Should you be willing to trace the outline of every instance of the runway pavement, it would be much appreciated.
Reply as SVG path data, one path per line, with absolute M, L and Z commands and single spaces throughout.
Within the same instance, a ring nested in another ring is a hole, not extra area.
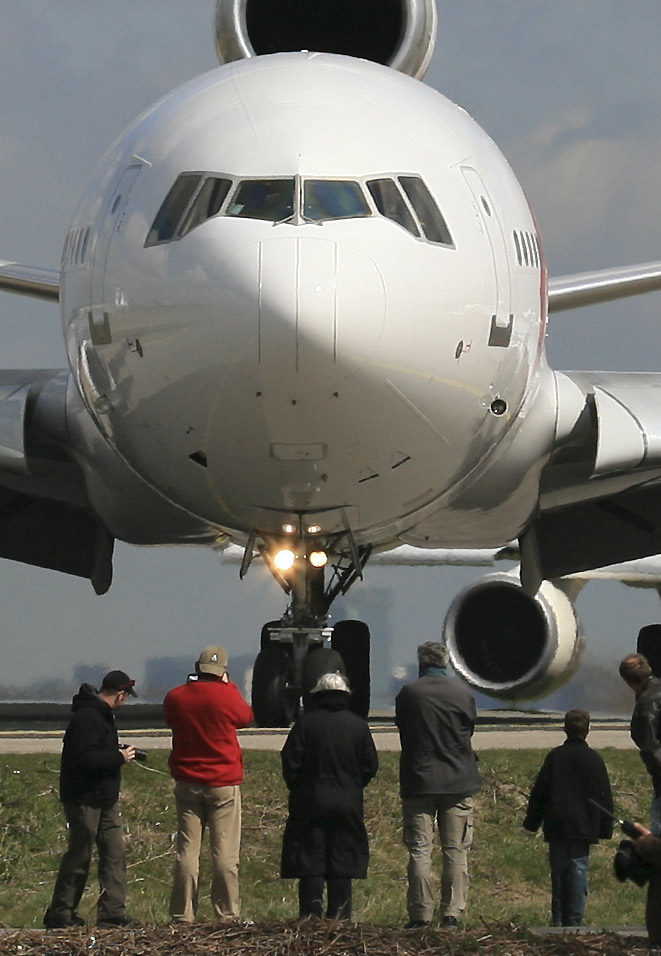
M 502 722 L 492 725 L 478 726 L 473 738 L 473 746 L 477 752 L 492 749 L 538 749 L 547 750 L 562 743 L 565 738 L 560 721 L 556 719 L 546 726 L 519 724 L 508 726 Z M 29 729 L 0 731 L 0 753 L 60 753 L 63 731 L 41 731 Z M 627 721 L 608 721 L 602 723 L 594 721 L 588 740 L 589 745 L 598 750 L 609 747 L 620 749 L 633 749 Z M 121 740 L 146 750 L 170 749 L 171 737 L 169 731 L 162 729 L 119 729 Z M 256 728 L 248 728 L 237 733 L 243 749 L 268 750 L 281 750 L 286 736 L 286 730 L 267 730 Z M 381 751 L 399 751 L 398 734 L 392 723 L 381 720 L 370 724 L 377 749 Z

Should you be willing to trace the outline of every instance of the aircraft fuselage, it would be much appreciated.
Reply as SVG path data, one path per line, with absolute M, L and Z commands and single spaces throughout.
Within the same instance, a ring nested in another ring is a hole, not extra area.
M 63 256 L 62 307 L 69 359 L 80 393 L 109 450 L 159 497 L 176 506 L 178 521 L 160 530 L 158 540 L 195 539 L 201 527 L 244 542 L 254 530 L 275 534 L 299 518 L 327 533 L 350 527 L 356 542 L 383 546 L 399 540 L 430 546 L 498 545 L 522 532 L 537 501 L 539 474 L 551 449 L 553 425 L 546 398 L 553 381 L 543 357 L 546 311 L 545 270 L 534 221 L 522 189 L 495 144 L 464 111 L 422 83 L 384 67 L 340 55 L 300 53 L 265 56 L 220 67 L 176 90 L 143 114 L 112 147 L 97 170 L 72 221 Z M 92 504 L 117 536 L 149 544 L 149 530 L 119 528 L 100 491 Z

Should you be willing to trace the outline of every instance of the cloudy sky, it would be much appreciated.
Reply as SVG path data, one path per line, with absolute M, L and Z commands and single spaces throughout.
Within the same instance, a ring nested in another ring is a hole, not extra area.
M 661 60 L 661 5 L 644 0 L 439 0 L 439 37 L 427 82 L 466 108 L 499 144 L 523 183 L 539 222 L 552 275 L 661 259 Z M 211 0 L 0 0 L 0 258 L 56 269 L 67 225 L 85 181 L 109 144 L 140 111 L 176 85 L 216 66 Z M 98 599 L 87 582 L 0 561 L 2 683 L 21 685 L 46 678 L 70 679 L 75 665 L 89 665 L 92 678 L 102 666 L 122 666 L 141 680 L 149 659 L 188 655 L 192 661 L 203 644 L 219 640 L 236 656 L 256 651 L 261 624 L 281 614 L 285 601 L 278 588 L 256 570 L 239 583 L 236 567 L 223 567 L 212 553 L 190 549 L 138 549 L 117 545 L 113 588 Z M 365 582 L 350 593 L 346 608 L 352 616 L 374 617 L 383 632 L 385 670 L 410 664 L 416 643 L 436 636 L 452 596 L 481 572 L 467 569 L 369 570 Z M 661 294 L 554 316 L 548 341 L 549 362 L 556 368 L 659 370 Z M 632 646 L 639 627 L 661 617 L 658 596 L 652 591 L 635 591 L 618 584 L 590 584 L 577 603 L 588 637 L 588 651 L 580 677 L 568 690 L 578 706 L 584 683 L 609 672 Z M 0 361 L 3 367 L 64 367 L 58 308 L 0 293 Z M 382 678 L 376 696 L 388 697 Z

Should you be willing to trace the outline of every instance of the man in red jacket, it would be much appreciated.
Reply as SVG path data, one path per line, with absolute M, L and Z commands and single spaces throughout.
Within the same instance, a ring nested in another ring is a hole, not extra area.
M 165 719 L 173 733 L 172 750 L 169 760 L 171 774 L 175 781 L 175 795 L 178 821 L 177 852 L 169 913 L 175 922 L 194 923 L 198 902 L 199 855 L 205 826 L 209 829 L 213 869 L 211 899 L 215 916 L 221 920 L 239 916 L 238 868 L 241 831 L 241 803 L 240 786 L 244 775 L 243 758 L 236 731 L 253 722 L 253 712 L 227 674 L 228 655 L 222 647 L 210 645 L 203 650 L 187 682 L 169 691 L 164 700 Z

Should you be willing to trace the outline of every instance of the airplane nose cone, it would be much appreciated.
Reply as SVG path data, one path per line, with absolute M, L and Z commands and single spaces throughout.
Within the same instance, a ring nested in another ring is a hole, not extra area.
M 318 361 L 358 363 L 365 360 L 376 347 L 385 323 L 385 297 L 383 280 L 375 262 L 361 251 L 330 240 L 302 237 L 279 237 L 258 242 L 253 265 L 248 265 L 248 275 L 243 275 L 249 288 L 254 282 L 254 326 L 259 364 L 276 363 L 281 373 L 318 371 Z

